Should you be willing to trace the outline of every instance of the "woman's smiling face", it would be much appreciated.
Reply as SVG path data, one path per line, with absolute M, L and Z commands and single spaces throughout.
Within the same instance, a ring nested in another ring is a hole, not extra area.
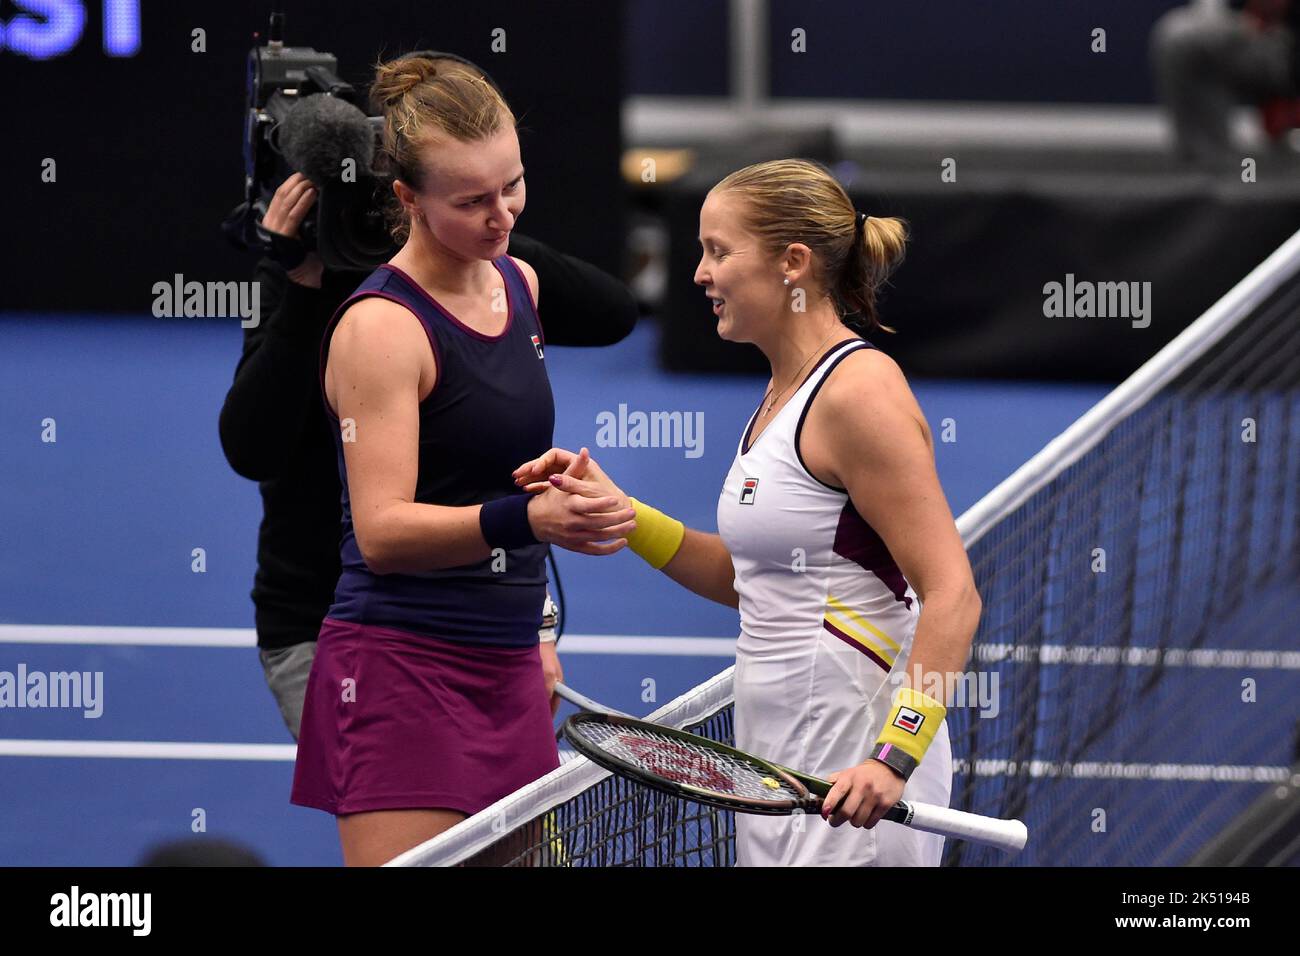
M 726 341 L 751 342 L 756 325 L 764 322 L 765 318 L 779 316 L 785 295 L 778 258 L 765 252 L 755 237 L 743 230 L 738 199 L 710 191 L 701 209 L 699 241 L 703 250 L 694 280 L 711 300 L 718 321 L 717 334 Z

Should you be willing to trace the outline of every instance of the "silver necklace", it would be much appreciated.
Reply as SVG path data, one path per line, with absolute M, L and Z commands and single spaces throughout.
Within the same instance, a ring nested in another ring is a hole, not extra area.
M 770 414 L 776 402 L 794 383 L 798 378 L 803 369 L 815 354 L 816 355 L 835 333 L 834 328 L 822 342 L 810 352 L 798 368 L 788 384 L 779 392 L 773 395 L 764 410 L 764 415 Z

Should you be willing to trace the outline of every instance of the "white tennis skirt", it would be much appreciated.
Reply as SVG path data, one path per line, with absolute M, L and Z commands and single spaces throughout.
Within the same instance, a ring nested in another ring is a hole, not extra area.
M 900 653 L 890 672 L 820 628 L 805 638 L 776 641 L 758 639 L 742 633 L 738 642 L 734 681 L 736 746 L 743 751 L 822 778 L 865 762 L 888 715 L 895 686 L 888 677 L 902 672 L 911 653 Z M 870 830 L 846 823 L 834 829 L 817 814 L 773 817 L 736 813 L 737 866 L 938 866 L 944 838 L 883 820 Z M 946 721 L 904 790 L 902 798 L 947 807 L 951 796 L 952 758 Z

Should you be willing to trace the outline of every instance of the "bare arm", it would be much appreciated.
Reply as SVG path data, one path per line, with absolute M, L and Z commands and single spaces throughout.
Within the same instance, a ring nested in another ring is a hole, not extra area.
M 915 632 L 908 676 L 937 674 L 956 677 L 964 670 L 982 606 L 964 548 L 938 478 L 924 417 L 895 361 L 876 350 L 864 350 L 849 356 L 827 381 L 808 416 L 803 435 L 803 454 L 813 472 L 829 483 L 846 488 L 857 511 L 881 537 L 898 566 L 921 599 L 922 609 Z
M 414 502 L 418 470 L 419 408 L 422 360 L 429 350 L 427 338 L 417 319 L 407 309 L 386 300 L 367 297 L 349 308 L 333 333 L 328 362 L 339 419 L 355 423 L 355 440 L 343 443 L 355 535 L 364 560 L 375 574 L 406 573 L 474 564 L 489 557 L 492 550 L 480 531 L 479 505 L 452 507 Z M 592 554 L 609 553 L 625 545 L 621 536 L 631 529 L 632 512 L 608 497 L 577 498 L 554 491 L 537 496 L 527 505 L 530 524 L 538 539 Z
M 449 507 L 413 503 L 418 468 L 419 396 L 421 357 L 429 345 L 415 316 L 394 303 L 369 297 L 350 307 L 338 323 L 330 344 L 327 373 L 333 378 L 337 416 L 343 424 L 353 421 L 355 440 L 343 443 L 355 535 L 364 560 L 373 572 L 381 574 L 459 566 L 485 560 L 491 552 L 479 529 L 478 507 Z
M 699 531 L 687 527 L 681 546 L 674 556 L 661 570 L 674 581 L 696 594 L 732 608 L 738 607 L 739 599 L 734 587 L 734 567 L 731 556 L 718 534 Z

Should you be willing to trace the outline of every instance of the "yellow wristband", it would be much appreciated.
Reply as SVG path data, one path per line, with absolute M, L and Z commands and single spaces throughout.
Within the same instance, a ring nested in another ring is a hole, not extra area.
M 637 528 L 627 536 L 629 548 L 656 569 L 661 569 L 672 559 L 679 549 L 683 540 L 685 528 L 683 523 L 631 497 Z
M 889 716 L 877 740 L 877 748 L 885 748 L 885 755 L 891 749 L 902 751 L 915 763 L 919 764 L 945 718 L 946 710 L 944 705 L 914 688 L 903 687 L 897 691 Z

